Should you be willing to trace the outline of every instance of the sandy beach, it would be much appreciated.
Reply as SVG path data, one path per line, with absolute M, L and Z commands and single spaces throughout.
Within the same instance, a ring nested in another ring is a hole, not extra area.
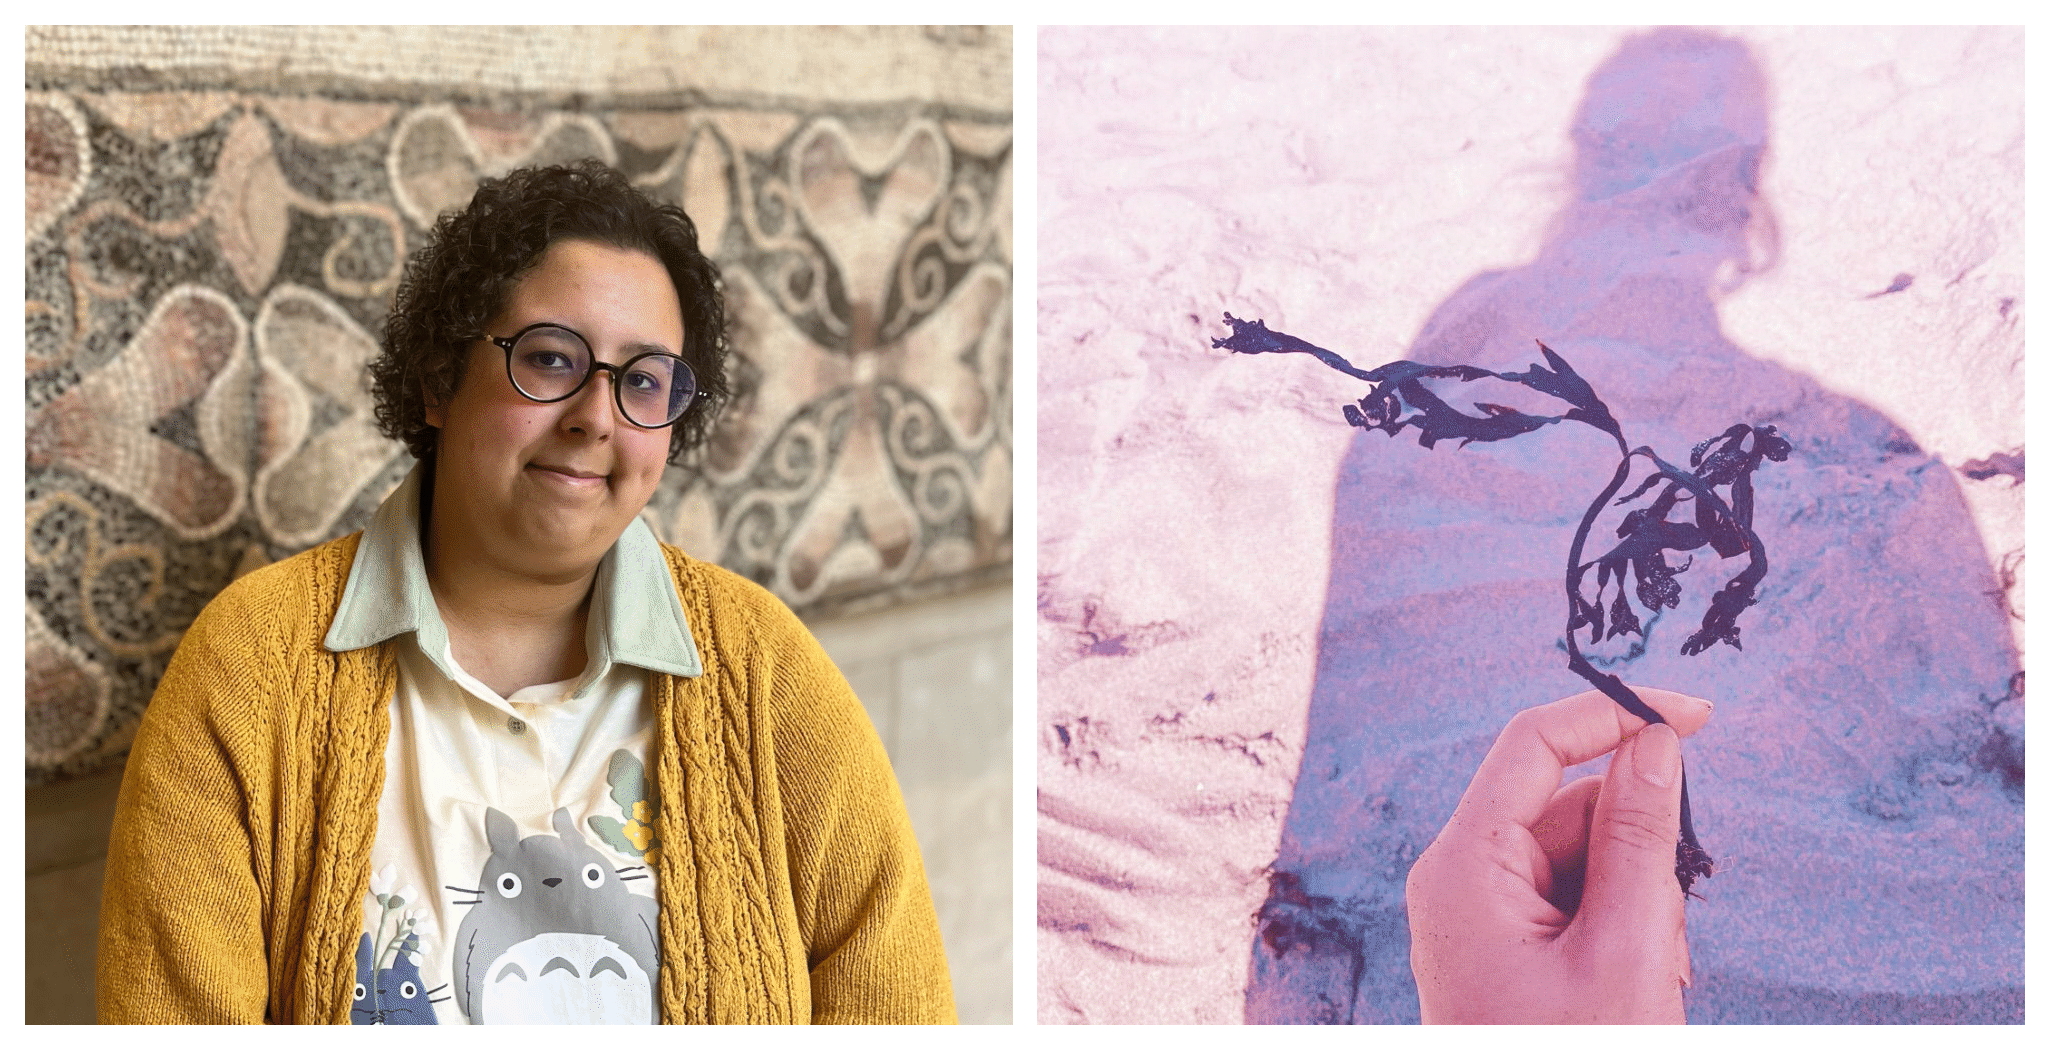
M 1623 677 L 1714 700 L 1716 716 L 1684 750 L 1696 824 L 1719 869 L 1688 908 L 1692 1022 L 2019 1022 L 2023 984 L 2022 37 L 2020 30 L 1572 30 L 1043 30 L 1039 36 L 1038 1013 L 1043 1022 L 1415 1022 L 1402 881 L 1513 712 L 1587 688 L 1566 669 L 1561 571 L 1575 526 L 1617 461 L 1605 435 L 1561 425 L 1507 443 L 1436 447 L 1348 426 L 1340 411 L 1367 387 L 1305 355 L 1235 355 L 1212 347 L 1229 312 L 1337 351 L 1362 368 L 1400 359 L 1522 370 L 1544 340 L 1594 385 L 1631 437 L 1673 461 L 1735 421 L 1778 426 L 1794 453 L 1757 471 L 1757 528 L 1772 565 L 1736 648 L 1678 654 L 1727 568 L 1701 557 Z

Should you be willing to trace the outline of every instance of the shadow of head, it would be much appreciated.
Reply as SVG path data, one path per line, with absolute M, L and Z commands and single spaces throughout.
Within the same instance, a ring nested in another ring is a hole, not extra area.
M 1694 29 L 1664 28 L 1632 36 L 1590 76 L 1569 132 L 1573 145 L 1573 201 L 1554 236 L 1585 234 L 1594 225 L 1616 234 L 1615 216 L 1626 213 L 1637 236 L 1668 242 L 1684 239 L 1690 255 L 1712 265 L 1717 291 L 1726 292 L 1777 261 L 1777 228 L 1760 197 L 1760 177 L 1769 137 L 1768 89 L 1764 73 L 1748 46 L 1737 40 Z

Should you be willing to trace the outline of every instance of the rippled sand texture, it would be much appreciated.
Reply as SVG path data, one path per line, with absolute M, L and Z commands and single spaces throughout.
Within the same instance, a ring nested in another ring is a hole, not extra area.
M 1703 560 L 1625 678 L 1709 696 L 1719 712 L 1686 750 L 1698 829 L 1722 868 L 1690 906 L 1694 1021 L 2019 1021 L 2022 978 L 2022 156 L 2020 31 L 1089 30 L 1040 34 L 1039 1010 L 1044 1021 L 1415 1021 L 1401 882 L 1513 711 L 1585 688 L 1565 670 L 1560 574 L 1574 525 L 1615 464 L 1613 446 L 1591 429 L 1558 427 L 1499 445 L 1435 448 L 1345 426 L 1338 408 L 1366 388 L 1304 356 L 1233 357 L 1209 347 L 1227 311 L 1339 351 L 1364 368 L 1399 358 L 1521 370 L 1543 338 L 1596 387 L 1630 436 L 1673 461 L 1732 422 L 1775 423 L 1794 440 L 1794 458 L 1760 469 L 1757 525 L 1773 566 L 1737 650 L 1676 655 L 1723 571 Z

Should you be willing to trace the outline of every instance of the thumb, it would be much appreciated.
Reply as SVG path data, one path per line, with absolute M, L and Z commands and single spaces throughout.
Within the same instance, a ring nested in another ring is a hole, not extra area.
M 1682 961 L 1673 958 L 1684 923 L 1684 902 L 1674 869 L 1679 827 L 1681 768 L 1678 737 L 1670 726 L 1653 723 L 1617 749 L 1597 803 L 1590 833 L 1585 891 L 1574 923 L 1578 941 L 1601 957 L 1649 977 L 1670 969 L 1677 982 Z

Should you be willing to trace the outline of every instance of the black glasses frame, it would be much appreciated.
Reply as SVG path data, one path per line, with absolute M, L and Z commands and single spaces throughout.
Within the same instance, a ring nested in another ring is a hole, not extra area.
M 555 322 L 538 322 L 523 328 L 509 337 L 481 336 L 504 351 L 506 375 L 516 392 L 530 401 L 543 404 L 554 404 L 576 397 L 601 370 L 610 373 L 613 399 L 622 419 L 643 430 L 664 429 L 682 421 L 696 403 L 711 394 L 699 388 L 694 369 L 679 355 L 662 351 L 647 351 L 636 355 L 620 365 L 612 365 L 599 360 L 588 339 L 572 328 Z M 512 370 L 512 352 L 519 340 L 529 333 L 541 328 L 554 328 L 570 334 L 585 346 L 590 355 L 588 368 L 576 386 L 566 394 L 555 398 L 538 398 L 521 387 Z M 622 381 L 628 370 L 638 362 L 652 357 L 673 359 L 694 388 L 690 400 L 676 418 L 666 423 L 652 426 L 644 425 L 633 419 L 623 402 Z

